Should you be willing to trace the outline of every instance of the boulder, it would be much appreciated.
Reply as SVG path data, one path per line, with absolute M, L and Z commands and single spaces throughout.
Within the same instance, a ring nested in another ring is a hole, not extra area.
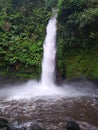
M 66 125 L 66 130 L 80 130 L 80 128 L 78 124 L 74 121 L 68 121 Z
M 0 118 L 0 129 L 4 129 L 3 128 L 7 130 L 11 130 L 11 128 L 10 128 L 7 120 L 2 118 Z
M 32 124 L 30 127 L 30 130 L 47 130 L 43 128 L 36 124 Z
M 97 99 L 98 99 L 98 89 L 97 89 L 94 94 L 94 98 Z
M 98 130 L 98 128 L 86 122 L 82 121 L 78 121 L 79 124 L 81 128 L 81 130 Z

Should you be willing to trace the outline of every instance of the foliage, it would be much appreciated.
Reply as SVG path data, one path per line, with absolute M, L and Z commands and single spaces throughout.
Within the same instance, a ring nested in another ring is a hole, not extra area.
M 98 64 L 97 59 L 98 55 L 98 0 L 4 0 L 0 0 L 0 71 L 1 69 L 0 75 L 5 75 L 13 73 L 18 77 L 27 77 L 29 76 L 34 78 L 40 76 L 41 70 L 41 65 L 43 48 L 42 48 L 45 35 L 46 31 L 45 30 L 47 23 L 51 15 L 52 8 L 58 7 L 58 35 L 57 39 L 58 47 L 58 68 L 57 68 L 59 72 L 63 78 L 75 78 L 79 77 L 84 76 L 88 78 L 98 78 Z
M 58 0 L 45 0 L 45 6 L 47 9 L 51 11 L 52 8 L 56 8 L 58 3 Z
M 42 45 L 44 40 L 45 32 L 45 28 L 48 20 L 50 16 L 50 12 L 46 11 L 45 4 L 42 0 L 23 0 L 19 1 L 15 0 L 5 0 L 7 1 L 0 0 L 0 69 L 4 71 L 13 72 L 26 72 L 37 73 L 37 75 L 41 73 L 41 64 L 42 52 L 43 50 Z
M 98 26 L 98 1 L 96 0 L 72 0 L 59 0 L 58 6 L 59 8 L 59 14 L 58 21 L 59 19 L 58 30 L 58 48 L 59 46 L 60 50 L 58 50 L 58 58 L 61 60 L 58 64 L 58 68 L 60 68 L 63 66 L 64 70 L 65 69 L 67 70 L 62 71 L 62 73 L 66 73 L 67 78 L 74 78 L 78 77 L 82 75 L 89 78 L 98 78 L 98 69 L 97 65 L 98 55 L 97 56 L 98 50 Z M 63 58 L 63 62 L 60 62 L 62 61 Z M 66 74 L 61 74 L 64 75 Z M 90 64 L 91 62 L 91 66 Z

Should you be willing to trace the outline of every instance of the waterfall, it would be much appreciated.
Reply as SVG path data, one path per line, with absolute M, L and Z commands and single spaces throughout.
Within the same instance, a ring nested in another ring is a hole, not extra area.
M 73 85 L 71 85 L 63 84 L 59 86 L 55 84 L 56 78 L 56 73 L 55 75 L 56 67 L 56 47 L 56 32 L 57 28 L 56 25 L 57 21 L 56 19 L 57 15 L 56 14 L 54 9 L 53 14 L 54 15 L 56 16 L 50 19 L 46 29 L 46 36 L 43 45 L 44 50 L 43 54 L 42 67 L 41 82 L 39 82 L 35 80 L 31 80 L 26 83 L 25 82 L 22 84 L 10 84 L 6 86 L 8 87 L 1 86 L 0 91 L 0 98 L 1 100 L 5 98 L 9 99 L 7 100 L 11 100 L 26 99 L 33 98 L 37 99 L 38 97 L 43 99 L 43 97 L 47 99 L 49 99 L 45 96 L 52 97 L 54 96 L 54 100 L 55 102 L 55 98 L 61 97 L 62 99 L 62 96 L 67 97 L 75 97 L 80 96 L 92 96 L 92 93 L 91 93 L 93 89 L 89 87 L 93 86 L 90 84 L 92 83 L 84 85 L 86 84 L 85 83 L 82 85 L 86 86 L 81 88 L 81 82 L 77 87 Z M 79 89 L 76 88 L 78 87 Z M 89 91 L 86 91 L 87 90 Z
M 56 70 L 55 66 L 56 54 L 56 31 L 57 29 L 56 24 L 57 22 L 56 17 L 52 17 L 49 21 L 49 22 L 46 29 L 46 35 L 45 40 L 43 46 L 44 50 L 43 55 L 42 68 L 41 83 L 45 85 L 50 85 L 55 83 L 56 77 L 55 70 Z

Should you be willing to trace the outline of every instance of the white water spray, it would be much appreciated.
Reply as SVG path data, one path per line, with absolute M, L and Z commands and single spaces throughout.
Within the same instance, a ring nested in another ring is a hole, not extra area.
M 55 83 L 56 78 L 55 71 L 55 67 L 56 49 L 56 32 L 57 28 L 56 26 L 57 20 L 56 22 L 56 17 L 54 17 L 50 19 L 48 24 L 47 27 L 47 32 L 46 37 L 44 43 L 44 52 L 43 56 L 42 69 L 41 82 L 38 82 L 33 80 L 29 81 L 26 83 L 18 85 L 12 84 L 13 85 L 8 85 L 7 87 L 0 89 L 0 99 L 5 98 L 11 99 L 11 100 L 15 99 L 19 99 L 23 98 L 27 99 L 33 97 L 52 96 L 58 96 L 56 97 L 65 96 L 70 97 L 84 95 L 89 95 L 90 93 L 85 90 L 74 88 L 76 87 L 70 86 L 65 84 L 61 86 L 57 86 Z
M 47 27 L 47 32 L 43 47 L 44 47 L 43 61 L 42 64 L 42 74 L 41 81 L 42 85 L 48 85 L 48 86 L 55 83 L 56 76 L 55 71 L 55 67 L 56 51 L 56 31 L 57 29 L 56 24 L 57 22 L 56 17 L 54 17 L 50 19 L 48 24 Z

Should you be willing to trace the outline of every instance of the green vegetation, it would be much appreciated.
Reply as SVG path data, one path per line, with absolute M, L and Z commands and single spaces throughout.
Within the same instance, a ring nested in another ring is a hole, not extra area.
M 58 21 L 59 19 L 58 30 L 58 48 L 60 48 L 58 51 L 59 62 L 58 66 L 60 70 L 61 68 L 62 75 L 66 76 L 68 79 L 73 78 L 85 77 L 90 78 L 98 78 L 98 27 L 98 0 L 59 0 L 58 6 L 59 10 L 59 14 Z M 62 70 L 67 70 L 65 71 Z
M 0 0 L 0 76 L 13 76 L 25 78 L 39 78 L 41 71 L 41 65 L 43 49 L 43 43 L 46 31 L 45 30 L 48 21 L 51 16 L 51 9 L 58 7 L 58 35 L 57 39 L 58 47 L 58 71 L 61 77 L 70 79 L 80 77 L 94 78 L 98 78 L 98 0 L 9 0 L 3 1 L 5 0 Z
M 45 7 L 45 2 L 41 0 L 31 0 L 33 1 L 27 0 L 5 0 L 7 1 L 0 0 L 0 46 L 0 70 L 5 72 L 5 71 L 9 73 L 18 73 L 16 72 L 24 73 L 24 72 L 28 74 L 28 73 L 32 73 L 32 77 L 37 76 L 38 78 L 41 72 L 41 67 L 42 53 L 43 47 L 42 45 L 44 40 L 45 32 L 45 28 L 48 20 L 50 16 L 50 12 L 47 11 Z

